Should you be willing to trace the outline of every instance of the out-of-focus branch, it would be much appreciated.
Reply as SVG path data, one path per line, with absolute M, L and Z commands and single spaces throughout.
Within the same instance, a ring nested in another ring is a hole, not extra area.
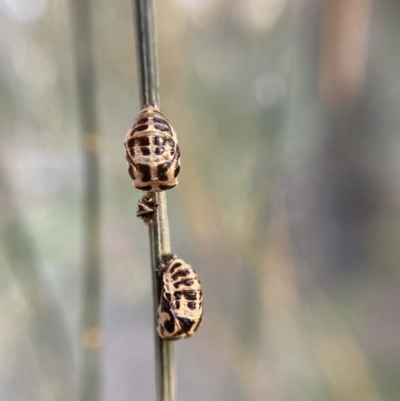
M 95 63 L 93 54 L 91 12 L 91 5 L 90 0 L 71 0 L 75 52 L 76 74 L 78 97 L 79 121 L 83 145 L 84 171 L 84 254 L 83 277 L 83 304 L 82 343 L 84 351 L 81 375 L 81 390 L 80 401 L 98 401 L 101 397 L 100 358 L 101 333 L 100 324 L 100 298 L 101 282 L 100 259 L 100 199 L 99 176 L 99 135 L 96 117 L 94 67 Z
M 332 104 L 346 104 L 358 99 L 363 90 L 366 70 L 367 47 L 371 6 L 371 0 L 325 0 L 322 12 L 321 27 L 322 36 L 321 45 L 320 76 L 320 88 L 322 96 Z

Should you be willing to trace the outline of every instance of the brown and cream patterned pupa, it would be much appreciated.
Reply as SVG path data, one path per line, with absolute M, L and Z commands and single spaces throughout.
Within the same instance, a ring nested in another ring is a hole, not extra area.
M 196 273 L 190 265 L 177 257 L 173 254 L 162 255 L 161 265 L 158 272 L 162 280 L 163 286 L 161 294 L 160 301 L 157 311 L 157 330 L 161 338 L 168 340 L 175 340 L 185 338 L 193 335 L 201 323 L 203 310 L 202 305 L 203 301 L 201 285 Z
M 131 130 L 128 131 L 124 143 L 126 150 L 126 157 L 128 164 L 128 171 L 131 177 L 134 181 L 134 186 L 139 189 L 146 191 L 159 192 L 170 189 L 176 186 L 178 182 L 177 177 L 180 170 L 180 153 L 176 133 L 163 114 L 157 109 L 151 106 L 147 106 L 142 109 Z

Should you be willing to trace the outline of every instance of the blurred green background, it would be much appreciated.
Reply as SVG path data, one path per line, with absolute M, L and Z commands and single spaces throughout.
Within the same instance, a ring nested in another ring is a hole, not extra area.
M 161 108 L 177 131 L 182 155 L 179 187 L 167 192 L 172 250 L 195 267 L 204 288 L 204 323 L 192 339 L 176 342 L 178 400 L 281 401 L 398 401 L 400 392 L 400 178 L 400 1 L 390 0 L 156 0 Z M 0 401 L 78 401 L 81 383 L 84 227 L 83 223 L 85 172 L 79 125 L 71 3 L 67 0 L 0 0 L 0 138 Z M 136 203 L 142 193 L 134 189 L 126 169 L 123 141 L 139 110 L 132 8 L 131 1 L 92 1 L 92 31 L 97 122 L 101 137 L 100 151 L 102 274 L 100 371 L 104 401 L 155 400 L 154 358 L 150 264 L 147 228 L 135 217 Z

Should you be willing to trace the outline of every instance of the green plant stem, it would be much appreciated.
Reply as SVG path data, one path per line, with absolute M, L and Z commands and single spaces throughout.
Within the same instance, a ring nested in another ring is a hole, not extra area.
M 81 386 L 80 401 L 100 401 L 101 395 L 100 350 L 102 333 L 100 326 L 101 273 L 100 266 L 100 197 L 99 158 L 98 154 L 100 141 L 96 115 L 93 45 L 92 41 L 91 4 L 90 0 L 72 0 L 71 5 L 75 52 L 76 73 L 78 96 L 79 122 L 82 139 L 85 178 L 84 185 L 84 214 L 83 218 L 84 232 L 83 278 L 83 311 L 81 331 L 82 336 L 83 354 L 81 377 Z
M 154 5 L 153 0 L 134 0 L 137 54 L 139 75 L 140 97 L 142 107 L 146 105 L 159 106 L 158 79 L 154 17 Z M 149 228 L 150 234 L 151 261 L 152 267 L 154 323 L 156 326 L 156 310 L 159 303 L 162 287 L 156 271 L 161 259 L 161 255 L 170 253 L 169 229 L 168 222 L 166 197 L 165 192 L 151 194 L 159 205 L 155 221 Z M 156 375 L 157 401 L 175 401 L 175 374 L 174 351 L 173 343 L 160 338 L 155 329 L 155 338 Z

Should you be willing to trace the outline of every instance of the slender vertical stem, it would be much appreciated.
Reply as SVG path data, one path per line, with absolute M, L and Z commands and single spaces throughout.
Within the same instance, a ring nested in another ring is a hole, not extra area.
M 142 106 L 147 105 L 151 105 L 155 106 L 159 103 L 158 82 L 158 75 L 156 49 L 156 43 L 154 21 L 154 5 L 153 0 L 133 0 L 135 13 L 136 43 L 138 64 L 140 92 L 141 102 Z
M 154 21 L 154 5 L 153 0 L 133 0 L 135 13 L 136 24 L 136 36 L 140 91 L 141 101 L 141 106 L 150 105 L 156 106 L 159 104 L 158 83 L 158 76 L 156 54 L 156 45 Z M 153 194 L 159 206 L 155 222 L 150 227 L 150 241 L 153 285 L 154 319 L 156 325 L 156 311 L 159 301 L 161 293 L 161 284 L 155 272 L 160 263 L 161 255 L 169 253 L 170 251 L 169 231 L 167 213 L 167 206 L 165 192 Z M 162 340 L 155 330 L 156 386 L 157 384 L 157 401 L 175 401 L 175 377 L 174 354 L 173 342 Z
M 150 235 L 151 257 L 153 276 L 153 295 L 154 317 L 160 299 L 161 291 L 161 283 L 154 271 L 159 266 L 161 254 L 166 254 L 170 252 L 169 236 L 165 193 L 157 193 L 156 200 L 159 204 L 157 217 L 154 223 L 150 228 Z M 155 351 L 156 367 L 157 401 L 175 401 L 175 376 L 174 353 L 174 347 L 172 342 L 163 340 L 160 337 L 155 329 Z
M 76 72 L 78 95 L 79 121 L 82 139 L 85 178 L 84 185 L 84 231 L 83 298 L 82 337 L 83 353 L 80 401 L 99 401 L 101 397 L 100 356 L 101 335 L 100 322 L 100 289 L 101 283 L 100 260 L 100 201 L 99 168 L 99 135 L 96 117 L 95 104 L 95 91 L 93 47 L 91 33 L 92 29 L 90 0 L 71 0 L 75 52 Z

